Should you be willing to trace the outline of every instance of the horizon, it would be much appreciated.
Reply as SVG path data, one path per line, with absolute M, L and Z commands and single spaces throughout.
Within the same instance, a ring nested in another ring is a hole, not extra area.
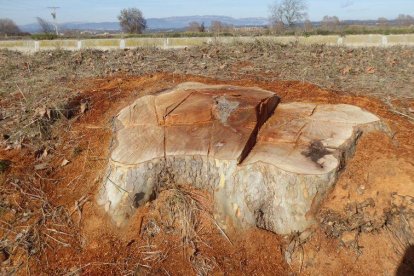
M 228 0 L 224 2 L 213 0 L 208 3 L 186 0 L 175 0 L 165 4 L 159 0 L 155 1 L 145 0 L 138 4 L 132 0 L 111 1 L 107 0 L 94 0 L 86 1 L 76 0 L 70 1 L 66 0 L 39 0 L 35 2 L 27 0 L 0 0 L 0 18 L 9 18 L 13 20 L 19 25 L 35 24 L 37 15 L 47 20 L 52 20 L 48 6 L 58 6 L 57 17 L 59 24 L 79 22 L 84 23 L 116 22 L 120 9 L 134 7 L 140 8 L 146 18 L 161 18 L 191 16 L 226 16 L 236 18 L 269 18 L 269 6 L 275 1 L 267 0 L 260 0 L 255 2 L 244 0 Z M 414 14 L 414 4 L 412 0 L 394 0 L 391 6 L 388 0 L 361 0 L 357 1 L 347 0 L 308 0 L 308 13 L 310 21 L 321 21 L 324 15 L 337 16 L 342 20 L 375 20 L 380 17 L 384 17 L 390 20 L 394 19 L 400 14 Z M 91 16 L 91 8 L 96 12 Z

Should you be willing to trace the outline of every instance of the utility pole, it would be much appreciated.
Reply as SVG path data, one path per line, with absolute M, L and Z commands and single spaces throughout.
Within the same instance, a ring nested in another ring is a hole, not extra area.
M 57 9 L 61 8 L 59 7 L 49 7 L 47 8 L 51 10 L 51 16 L 52 14 L 54 24 L 55 30 L 57 36 L 59 35 L 57 21 Z

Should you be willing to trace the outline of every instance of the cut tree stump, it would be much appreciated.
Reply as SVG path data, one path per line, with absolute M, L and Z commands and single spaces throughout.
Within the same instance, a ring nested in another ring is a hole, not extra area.
M 105 179 L 98 200 L 118 225 L 122 224 L 165 183 L 166 176 L 177 185 L 190 185 L 211 191 L 214 195 L 216 217 L 223 226 L 230 225 L 242 228 L 256 226 L 281 234 L 289 234 L 296 231 L 303 231 L 314 223 L 314 214 L 318 209 L 320 203 L 335 183 L 339 173 L 353 153 L 357 140 L 363 132 L 383 129 L 378 117 L 355 106 L 303 103 L 279 104 L 279 98 L 272 92 L 260 89 L 221 85 L 206 85 L 198 83 L 184 83 L 171 90 L 140 98 L 119 113 L 114 131 L 115 139 Z

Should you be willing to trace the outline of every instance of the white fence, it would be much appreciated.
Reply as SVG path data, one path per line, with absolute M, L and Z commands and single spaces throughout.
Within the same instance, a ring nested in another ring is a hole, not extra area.
M 34 52 L 44 50 L 62 49 L 67 50 L 96 49 L 105 50 L 122 49 L 144 47 L 154 47 L 166 49 L 199 46 L 208 43 L 218 42 L 223 43 L 234 43 L 260 41 L 271 41 L 282 44 L 297 43 L 306 45 L 317 44 L 323 44 L 331 46 L 362 47 L 386 47 L 398 45 L 407 46 L 414 46 L 414 34 L 408 34 L 406 35 L 351 35 L 342 37 L 334 35 L 330 36 L 311 36 L 307 37 L 295 36 L 278 37 L 274 36 L 252 37 L 200 37 L 178 38 L 139 38 L 117 39 L 96 39 L 74 40 L 69 39 L 65 40 L 44 40 L 38 41 L 32 40 L 0 41 L 0 49 L 6 49 L 24 52 Z

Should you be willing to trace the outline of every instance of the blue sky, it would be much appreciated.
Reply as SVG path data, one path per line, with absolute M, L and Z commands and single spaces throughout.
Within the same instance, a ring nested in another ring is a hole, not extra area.
M 0 0 L 0 18 L 11 18 L 18 24 L 25 24 L 35 22 L 35 16 L 51 18 L 47 6 L 59 6 L 58 17 L 59 22 L 92 22 L 115 21 L 120 9 L 127 7 L 137 7 L 141 9 L 146 17 L 160 17 L 194 15 L 225 15 L 235 17 L 268 17 L 268 6 L 275 2 L 271 0 L 174 0 L 167 1 L 154 0 L 75 0 Z M 309 19 L 314 20 L 319 20 L 325 15 L 335 15 L 342 19 L 375 19 L 379 17 L 394 18 L 401 13 L 414 15 L 414 0 L 307 0 Z

